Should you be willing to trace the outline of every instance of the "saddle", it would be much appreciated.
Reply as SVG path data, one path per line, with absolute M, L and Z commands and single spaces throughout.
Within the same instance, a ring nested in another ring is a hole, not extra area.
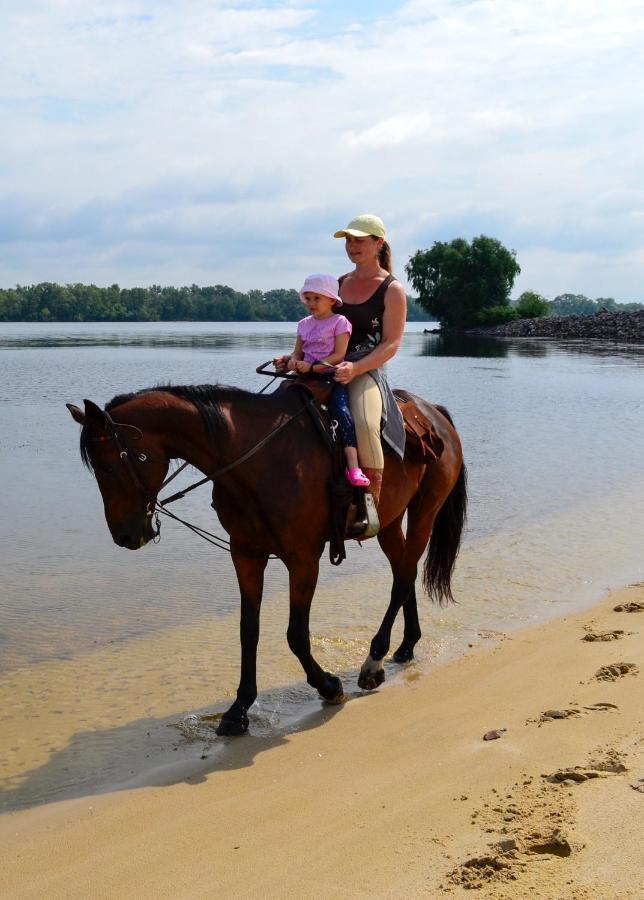
M 443 441 L 437 433 L 432 423 L 419 408 L 411 394 L 403 389 L 394 389 L 393 393 L 402 414 L 406 438 L 406 454 L 412 461 L 423 462 L 430 460 L 436 461 L 440 459 L 444 448 Z M 314 397 L 317 405 L 322 406 L 329 400 L 333 387 L 333 382 L 309 379 L 305 376 L 297 380 L 297 384 Z
M 413 397 L 407 392 L 401 389 L 394 389 L 393 392 L 403 417 L 406 439 L 406 450 L 405 454 L 411 461 L 420 462 L 437 461 L 441 456 L 445 445 L 435 430 L 433 424 L 422 412 L 418 407 Z

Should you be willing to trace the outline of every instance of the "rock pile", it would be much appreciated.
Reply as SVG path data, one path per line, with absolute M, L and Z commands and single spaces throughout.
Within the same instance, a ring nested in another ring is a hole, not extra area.
M 599 339 L 623 342 L 635 342 L 644 343 L 644 309 L 632 312 L 607 312 L 584 316 L 565 316 L 515 320 L 502 325 L 468 330 L 468 334 L 485 336 L 572 339 Z

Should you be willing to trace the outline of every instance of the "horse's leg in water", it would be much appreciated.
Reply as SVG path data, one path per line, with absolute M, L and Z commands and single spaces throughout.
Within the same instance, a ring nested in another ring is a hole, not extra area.
M 405 537 L 402 530 L 403 513 L 378 534 L 378 541 L 391 566 L 393 578 L 390 602 L 380 626 L 371 643 L 370 652 L 362 666 L 358 680 L 358 687 L 367 690 L 371 690 L 379 686 L 386 679 L 382 660 L 389 650 L 392 627 L 400 608 L 406 601 L 415 578 L 415 570 L 410 582 L 409 577 L 404 577 L 403 563 L 405 555 Z
M 240 630 L 241 654 L 241 674 L 236 700 L 223 716 L 217 730 L 218 735 L 240 735 L 246 732 L 249 723 L 247 711 L 257 698 L 256 669 L 256 661 L 260 622 L 260 612 L 263 588 L 264 574 L 268 558 L 250 558 L 233 552 L 232 556 L 240 589 L 241 599 Z
M 393 577 L 390 603 L 379 629 L 372 641 L 369 655 L 363 664 L 358 681 L 359 688 L 370 690 L 376 688 L 386 679 L 382 660 L 389 650 L 392 628 L 401 606 L 404 614 L 404 629 L 403 640 L 394 654 L 395 661 L 402 663 L 413 659 L 415 645 L 421 637 L 415 590 L 418 562 L 427 545 L 437 513 L 436 505 L 424 503 L 421 495 L 417 495 L 408 508 L 407 535 L 402 532 L 402 515 L 379 533 L 378 540 L 390 563 Z
M 289 647 L 299 660 L 306 674 L 308 684 L 315 688 L 326 701 L 338 700 L 344 695 L 341 680 L 336 676 L 323 670 L 311 654 L 309 623 L 311 604 L 317 583 L 319 568 L 319 558 L 306 559 L 289 562 L 290 610 L 287 638 Z

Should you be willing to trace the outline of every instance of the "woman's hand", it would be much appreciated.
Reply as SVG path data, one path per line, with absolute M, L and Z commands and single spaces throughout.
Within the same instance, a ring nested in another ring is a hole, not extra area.
M 358 373 L 355 369 L 354 363 L 347 361 L 343 361 L 336 366 L 334 380 L 342 384 L 349 384 Z

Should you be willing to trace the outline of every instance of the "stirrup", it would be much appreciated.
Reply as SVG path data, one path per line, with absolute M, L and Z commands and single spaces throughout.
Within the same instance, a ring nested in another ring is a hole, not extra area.
M 372 494 L 365 490 L 365 501 L 367 526 L 362 536 L 364 539 L 373 537 L 380 531 L 380 524 L 375 501 Z
M 364 491 L 361 499 L 364 505 L 364 512 L 359 520 L 355 521 L 347 528 L 346 537 L 350 539 L 354 539 L 359 541 L 373 537 L 379 532 L 380 525 L 375 501 L 371 493 Z

